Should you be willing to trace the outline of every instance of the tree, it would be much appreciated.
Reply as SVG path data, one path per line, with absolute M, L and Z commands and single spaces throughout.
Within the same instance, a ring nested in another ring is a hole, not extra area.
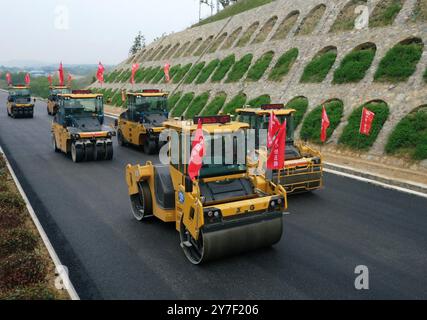
M 136 54 L 139 51 L 144 48 L 145 48 L 145 37 L 143 36 L 141 31 L 140 30 L 134 40 L 134 42 L 132 46 L 129 51 L 129 55 L 131 56 Z
M 240 0 L 218 0 L 219 2 L 222 6 L 224 8 L 239 1 Z

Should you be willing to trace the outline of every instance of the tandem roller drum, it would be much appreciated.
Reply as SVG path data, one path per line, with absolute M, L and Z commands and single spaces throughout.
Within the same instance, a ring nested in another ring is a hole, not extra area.
M 181 239 L 181 246 L 187 258 L 194 264 L 199 264 L 206 261 L 218 259 L 224 257 L 273 245 L 281 240 L 283 229 L 283 216 L 282 212 L 263 213 L 255 218 L 242 218 L 232 221 L 210 226 L 206 226 L 202 229 L 200 237 L 197 241 L 191 238 L 183 223 L 181 223 L 180 237 Z

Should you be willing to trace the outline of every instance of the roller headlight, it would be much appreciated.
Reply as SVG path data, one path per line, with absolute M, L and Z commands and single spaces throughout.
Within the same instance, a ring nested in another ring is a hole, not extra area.
M 204 209 L 204 219 L 206 224 L 213 223 L 221 222 L 222 218 L 222 215 L 220 210 L 215 208 L 208 208 Z
M 76 133 L 72 133 L 74 134 L 71 134 L 71 138 L 74 140 L 78 140 L 80 137 L 80 135 Z

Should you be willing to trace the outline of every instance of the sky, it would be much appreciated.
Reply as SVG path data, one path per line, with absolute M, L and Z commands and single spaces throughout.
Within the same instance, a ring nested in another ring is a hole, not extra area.
M 199 13 L 199 0 L 44 0 L 40 1 L 32 0 L 8 1 L 0 0 L 1 23 L 2 29 L 0 33 L 0 64 L 8 63 L 16 61 L 37 61 L 45 63 L 56 63 L 60 61 L 69 64 L 92 64 L 101 61 L 105 64 L 117 64 L 126 58 L 135 36 L 140 30 L 146 38 L 147 44 L 164 33 L 178 32 L 198 21 Z M 207 15 L 211 9 L 205 8 L 202 14 Z

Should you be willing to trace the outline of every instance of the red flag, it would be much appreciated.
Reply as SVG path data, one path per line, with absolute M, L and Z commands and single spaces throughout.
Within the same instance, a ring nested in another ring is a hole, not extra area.
M 61 62 L 58 70 L 59 74 L 59 84 L 60 86 L 64 86 L 64 72 L 62 62 Z
M 8 71 L 6 74 L 6 80 L 9 86 L 10 85 L 12 84 L 12 80 L 11 75 Z
M 67 83 L 68 87 L 71 87 L 72 79 L 72 75 L 69 73 L 68 72 Z
M 199 174 L 202 166 L 203 157 L 205 154 L 205 146 L 201 120 L 199 119 L 195 137 L 195 139 L 192 144 L 192 149 L 188 166 L 188 173 L 193 182 Z
M 132 65 L 132 71 L 130 83 L 133 84 L 135 83 L 135 74 L 137 71 L 139 67 L 139 64 L 136 63 Z
M 267 146 L 269 149 L 273 145 L 274 137 L 279 129 L 280 129 L 281 125 L 279 120 L 273 112 L 270 113 L 269 121 L 267 139 Z
M 49 74 L 47 78 L 50 86 L 52 86 L 52 76 Z
M 30 76 L 30 75 L 28 72 L 25 76 L 25 82 L 27 86 L 29 86 L 31 81 Z
M 275 170 L 284 168 L 285 157 L 286 125 L 286 119 L 281 126 L 277 135 L 272 144 L 271 150 L 267 160 L 267 169 Z
M 166 83 L 169 83 L 170 81 L 170 76 L 169 72 L 170 68 L 170 64 L 166 63 L 164 67 L 164 71 L 165 79 Z
M 330 122 L 325 108 L 323 105 L 322 109 L 321 124 L 321 133 L 320 138 L 322 142 L 325 142 L 327 138 L 327 130 L 330 125 Z
M 126 100 L 126 90 L 122 90 L 121 92 L 121 96 L 122 102 L 125 102 Z
M 369 135 L 371 130 L 373 119 L 374 121 L 375 113 L 371 111 L 364 107 L 363 107 L 361 119 L 360 126 L 359 130 L 360 134 Z
M 101 62 L 99 62 L 98 68 L 96 76 L 100 84 L 104 83 L 104 73 L 105 69 Z

